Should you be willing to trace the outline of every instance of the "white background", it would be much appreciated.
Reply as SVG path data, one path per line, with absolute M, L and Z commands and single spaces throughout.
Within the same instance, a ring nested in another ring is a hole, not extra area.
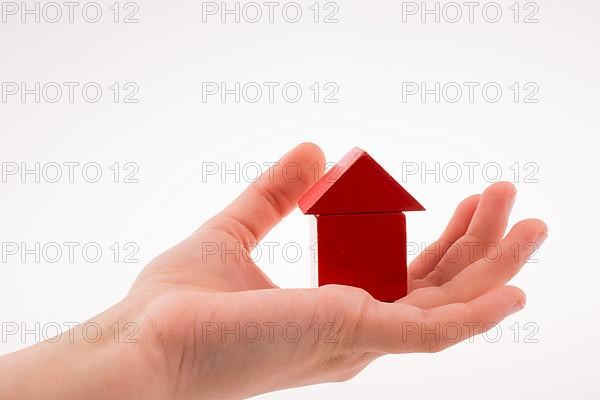
M 185 236 L 243 189 L 254 171 L 240 166 L 272 162 L 298 142 L 314 141 L 324 148 L 329 161 L 336 161 L 354 145 L 366 149 L 428 209 L 408 216 L 409 241 L 423 243 L 437 238 L 459 200 L 484 189 L 495 178 L 495 168 L 483 173 L 483 165 L 501 166 L 502 179 L 515 182 L 519 191 L 511 222 L 528 217 L 544 218 L 551 232 L 544 247 L 513 282 L 528 294 L 527 309 L 500 324 L 502 337 L 495 343 L 482 337 L 439 354 L 390 356 L 378 360 L 351 382 L 298 389 L 262 396 L 266 399 L 334 398 L 557 398 L 593 398 L 599 366 L 598 273 L 594 242 L 597 235 L 598 69 L 599 3 L 592 1 L 538 1 L 537 24 L 521 21 L 534 9 L 522 2 L 518 24 L 508 2 L 499 2 L 503 13 L 499 23 L 486 22 L 480 4 L 469 23 L 466 6 L 460 22 L 434 21 L 435 16 L 403 16 L 402 2 L 388 1 L 338 1 L 337 24 L 315 23 L 310 1 L 298 2 L 304 14 L 298 23 L 285 22 L 279 6 L 270 24 L 266 12 L 258 23 L 220 21 L 220 15 L 203 17 L 201 1 L 142 2 L 134 24 L 114 23 L 111 2 L 100 2 L 103 13 L 98 23 L 86 23 L 79 6 L 70 24 L 65 6 L 59 23 L 4 14 L 0 27 L 0 82 L 24 82 L 33 89 L 35 82 L 97 82 L 104 90 L 98 103 L 87 103 L 76 89 L 73 104 L 64 97 L 55 104 L 18 94 L 0 103 L 0 162 L 27 165 L 72 162 L 101 164 L 103 175 L 99 183 L 86 183 L 79 168 L 74 182 L 36 183 L 31 175 L 10 175 L 0 185 L 0 243 L 96 242 L 105 251 L 99 263 L 88 263 L 76 252 L 77 262 L 38 263 L 12 255 L 0 264 L 0 320 L 27 325 L 83 321 L 121 299 L 144 263 Z M 309 286 L 308 218 L 296 211 L 269 235 L 267 241 L 300 243 L 306 253 L 294 263 L 281 255 L 258 263 L 282 287 Z M 203 82 L 242 82 L 297 82 L 304 90 L 300 102 L 288 103 L 277 90 L 273 104 L 265 97 L 256 104 L 213 96 L 203 103 Z M 472 104 L 465 91 L 457 103 L 414 96 L 403 102 L 403 82 L 449 83 L 480 82 Z M 113 262 L 109 245 L 135 242 L 139 247 L 136 263 Z M 114 103 L 112 83 L 136 83 L 138 104 Z M 112 164 L 136 163 L 138 183 L 113 183 Z M 311 84 L 336 83 L 338 103 L 314 102 Z M 537 84 L 536 103 L 514 102 L 513 82 Z M 35 342 L 32 334 L 24 341 L 16 335 L 1 340 L 0 353 L 7 353 Z M 495 104 L 482 98 L 481 86 L 495 81 L 504 91 Z M 203 176 L 209 162 L 233 169 L 239 162 L 240 174 Z M 448 165 L 480 162 L 471 180 L 465 166 L 457 183 Z M 524 325 L 539 327 L 526 344 Z M 416 175 L 402 176 L 415 162 L 420 170 Z M 439 162 L 441 175 L 419 173 L 435 167 Z

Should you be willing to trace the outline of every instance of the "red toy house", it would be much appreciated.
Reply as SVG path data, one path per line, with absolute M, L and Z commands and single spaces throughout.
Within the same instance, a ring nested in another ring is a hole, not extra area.
M 424 211 L 423 206 L 416 200 L 373 159 L 364 151 L 358 148 L 354 148 L 320 179 L 299 201 L 299 207 L 306 214 L 316 215 L 317 247 L 318 285 L 335 284 L 349 285 L 365 289 L 378 300 L 392 302 L 406 295 L 407 286 L 406 227 L 404 211 Z

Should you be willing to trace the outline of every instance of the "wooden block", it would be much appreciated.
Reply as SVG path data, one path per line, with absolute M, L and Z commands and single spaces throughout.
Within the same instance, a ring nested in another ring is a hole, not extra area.
M 317 235 L 318 245 L 317 256 L 318 282 L 320 286 L 328 284 L 337 284 L 353 286 L 365 289 L 375 298 L 381 301 L 392 302 L 406 295 L 407 289 L 406 244 L 406 226 L 404 213 L 386 213 L 366 214 L 322 215 L 317 217 Z
M 358 148 L 354 148 L 333 167 L 314 185 L 307 192 L 299 201 L 299 207 L 306 214 L 344 214 L 367 213 L 394 213 L 406 211 L 420 211 L 424 210 L 423 206 L 415 199 L 366 152 Z

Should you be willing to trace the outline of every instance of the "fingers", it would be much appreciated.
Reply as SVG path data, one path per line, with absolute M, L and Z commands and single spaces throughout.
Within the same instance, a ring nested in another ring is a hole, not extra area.
M 524 220 L 514 226 L 506 237 L 498 244 L 489 245 L 485 255 L 474 263 L 465 269 L 448 282 L 438 287 L 431 287 L 415 290 L 398 302 L 410 304 L 422 308 L 430 308 L 452 303 L 469 301 L 489 291 L 502 286 L 515 276 L 528 259 L 541 245 L 547 235 L 547 228 L 543 221 L 537 220 Z
M 504 233 L 516 194 L 514 185 L 508 182 L 499 182 L 488 187 L 481 196 L 464 236 L 451 245 L 438 264 L 427 276 L 422 279 L 412 282 L 411 288 L 414 290 L 422 287 L 437 286 L 444 284 L 470 264 L 483 256 L 483 252 L 490 243 L 499 243 Z
M 479 238 L 485 243 L 494 241 L 502 237 L 506 229 L 508 218 L 516 196 L 516 190 L 513 184 L 508 182 L 500 182 L 490 186 L 485 191 L 469 226 L 467 230 L 467 234 L 474 237 Z
M 377 302 L 365 316 L 357 333 L 356 341 L 358 350 L 391 353 L 428 352 L 437 352 L 489 329 L 509 315 L 523 308 L 525 301 L 525 295 L 520 289 L 512 287 L 502 287 L 479 297 L 466 303 L 458 303 L 450 304 L 428 310 L 423 310 L 406 304 Z
M 294 148 L 260 177 L 258 181 L 252 184 L 236 199 L 220 213 L 206 223 L 204 227 L 220 229 L 232 234 L 246 245 L 260 241 L 280 220 L 294 209 L 299 199 L 320 177 L 325 164 L 323 152 L 317 145 L 310 143 L 303 143 Z
M 409 276 L 409 281 L 416 279 L 422 279 L 428 275 L 436 266 L 445 252 L 447 251 L 448 247 L 465 234 L 470 222 L 479 202 L 480 195 L 474 195 L 467 198 L 460 203 L 456 209 L 449 223 L 439 239 L 439 240 L 431 244 L 416 258 L 411 263 L 408 270 Z

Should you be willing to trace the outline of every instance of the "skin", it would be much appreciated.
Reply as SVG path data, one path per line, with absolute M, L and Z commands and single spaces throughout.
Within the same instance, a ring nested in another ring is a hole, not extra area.
M 442 235 L 409 265 L 409 295 L 393 303 L 378 302 L 362 289 L 335 285 L 309 289 L 280 289 L 246 256 L 253 243 L 257 243 L 283 218 L 294 209 L 299 198 L 315 181 L 314 165 L 325 165 L 323 153 L 315 144 L 304 143 L 296 147 L 220 213 L 209 220 L 188 238 L 150 262 L 141 273 L 124 300 L 91 320 L 103 329 L 99 340 L 84 340 L 84 323 L 56 340 L 48 341 L 0 358 L 0 397 L 14 399 L 189 399 L 242 398 L 285 388 L 350 379 L 376 358 L 389 353 L 437 352 L 479 333 L 524 307 L 526 297 L 520 289 L 506 285 L 547 236 L 547 227 L 541 220 L 530 219 L 519 222 L 504 236 L 516 192 L 512 184 L 503 182 L 492 185 L 481 194 L 469 197 L 460 203 Z M 300 181 L 285 180 L 280 168 L 294 162 L 303 170 Z M 221 249 L 239 249 L 240 257 L 207 250 L 207 244 L 218 244 Z M 464 327 L 445 336 L 439 328 L 449 325 Z M 118 341 L 111 329 L 116 323 L 122 329 Z M 487 257 L 490 248 L 495 252 Z

